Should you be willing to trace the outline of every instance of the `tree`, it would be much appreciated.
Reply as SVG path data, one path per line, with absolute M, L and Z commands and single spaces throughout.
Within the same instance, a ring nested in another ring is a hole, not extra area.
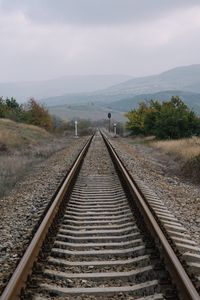
M 19 105 L 19 104 L 13 97 L 9 98 L 3 99 L 3 97 L 0 97 L 0 118 L 6 118 L 11 119 L 17 122 L 19 122 L 31 124 L 41 127 L 46 128 L 44 129 L 58 132 L 66 130 L 65 129 L 68 125 L 61 119 L 57 117 L 53 116 L 51 116 L 46 108 L 35 100 L 36 99 L 32 98 L 27 103 L 23 105 Z
M 155 134 L 156 126 L 156 122 L 160 115 L 161 107 L 162 107 L 160 102 L 156 100 L 150 100 L 148 107 L 146 110 L 144 118 L 144 130 L 145 134 L 149 135 L 150 134 Z
M 158 101 L 152 100 L 148 102 L 144 103 L 145 102 L 140 103 L 138 108 L 131 111 L 126 114 L 128 119 L 127 126 L 134 134 L 141 134 L 148 135 L 152 134 L 159 138 L 163 139 L 167 138 L 171 139 L 176 138 L 187 137 L 193 135 L 200 135 L 200 119 L 194 112 L 190 110 L 187 106 L 180 98 L 176 96 L 171 98 L 171 100 L 161 103 Z
M 28 102 L 24 107 L 24 113 L 25 111 L 24 117 L 24 121 L 27 123 L 32 124 L 37 126 L 42 127 L 48 130 L 51 130 L 53 126 L 52 118 L 51 117 L 47 109 L 36 101 L 34 98 L 31 98 Z
M 5 118 L 6 107 L 5 102 L 3 98 L 4 97 L 0 97 L 0 118 Z
M 20 105 L 17 103 L 16 98 L 15 100 L 12 96 L 9 100 L 9 98 L 6 98 L 5 103 L 8 109 L 13 110 L 18 110 L 20 109 Z
M 186 137 L 190 136 L 194 134 L 199 134 L 199 118 L 195 114 L 195 113 L 190 110 L 179 97 L 172 97 L 170 101 L 167 102 L 163 102 L 159 115 L 159 119 L 158 117 L 156 121 L 155 135 L 160 138 L 177 138 Z
M 21 108 L 19 104 L 17 102 L 13 97 L 9 98 L 6 98 L 4 101 L 3 97 L 0 97 L 0 117 L 3 118 L 8 118 L 17 121 L 19 120 L 21 112 Z
M 146 103 L 145 102 L 141 102 L 139 105 L 138 109 L 135 109 L 125 114 L 129 121 L 127 123 L 127 128 L 131 130 L 134 134 L 138 135 L 139 134 L 145 134 L 144 123 L 144 118 L 148 108 Z

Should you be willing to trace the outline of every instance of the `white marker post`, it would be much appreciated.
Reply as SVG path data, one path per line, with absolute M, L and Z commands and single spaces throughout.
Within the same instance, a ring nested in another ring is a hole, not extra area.
M 78 123 L 79 122 L 75 121 L 75 138 L 79 137 L 78 136 Z
M 118 136 L 117 135 L 116 131 L 117 125 L 118 124 L 114 123 L 114 137 Z

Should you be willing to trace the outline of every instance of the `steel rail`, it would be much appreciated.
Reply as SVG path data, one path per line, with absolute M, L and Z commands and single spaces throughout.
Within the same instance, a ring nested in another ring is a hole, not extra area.
M 108 139 L 105 134 L 101 132 L 103 138 L 105 142 L 113 160 L 124 179 L 129 188 L 133 201 L 135 201 L 144 219 L 146 224 L 152 235 L 159 243 L 162 248 L 162 252 L 169 272 L 172 277 L 180 295 L 181 295 L 181 299 L 188 300 L 199 300 L 200 298 L 198 293 L 191 280 L 184 269 L 171 246 L 168 241 L 160 227 L 151 211 L 148 206 L 147 201 L 139 190 L 133 179 L 127 170 L 113 147 Z
M 12 276 L 9 281 L 1 296 L 0 300 L 11 300 L 20 299 L 20 295 L 22 288 L 26 286 L 26 282 L 29 275 L 31 274 L 33 265 L 36 262 L 43 243 L 54 220 L 56 215 L 59 210 L 59 208 L 63 201 L 72 181 L 77 173 L 83 159 L 89 147 L 92 140 L 93 136 L 88 139 L 88 140 L 75 161 L 71 169 L 63 183 L 53 202 L 47 212 L 39 227 L 29 245 Z

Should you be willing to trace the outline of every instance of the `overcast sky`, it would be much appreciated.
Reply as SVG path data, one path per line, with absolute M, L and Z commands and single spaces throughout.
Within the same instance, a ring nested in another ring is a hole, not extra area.
M 0 0 L 0 81 L 39 80 L 74 74 L 124 74 L 136 76 L 142 76 L 157 73 L 177 66 L 200 63 L 200 0 Z

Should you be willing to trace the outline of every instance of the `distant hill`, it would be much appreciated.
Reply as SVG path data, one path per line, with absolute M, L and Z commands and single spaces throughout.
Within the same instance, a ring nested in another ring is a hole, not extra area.
M 162 101 L 168 100 L 173 96 L 179 96 L 188 106 L 199 114 L 200 114 L 200 93 L 187 92 L 185 91 L 172 90 L 170 91 L 166 91 L 150 94 L 143 94 L 134 96 L 130 99 L 122 99 L 122 100 L 109 103 L 109 107 L 115 110 L 121 111 L 123 112 L 128 111 L 134 108 L 138 105 L 138 103 L 142 101 L 154 99 Z
M 122 75 L 66 76 L 41 82 L 10 83 L 0 84 L 0 95 L 5 96 L 13 96 L 17 98 L 18 102 L 23 101 L 28 97 L 32 96 L 39 100 L 49 108 L 51 112 L 64 118 L 84 117 L 89 118 L 103 118 L 111 109 L 118 119 L 123 119 L 123 112 L 133 108 L 142 100 L 148 100 L 152 99 L 167 100 L 174 95 L 179 96 L 192 108 L 200 114 L 200 65 L 190 65 L 169 70 L 160 74 L 137 78 L 130 78 L 130 76 Z M 69 109 L 69 104 L 72 107 Z
M 138 78 L 134 78 L 119 84 L 113 86 L 109 88 L 102 91 L 105 95 L 131 95 L 129 94 L 136 95 L 143 94 L 161 92 L 159 91 L 174 90 L 187 91 L 196 92 L 200 92 L 200 65 L 189 65 L 191 66 L 178 67 L 167 71 L 157 75 L 150 76 Z
M 49 110 L 51 114 L 57 115 L 63 119 L 67 119 L 69 120 L 77 118 L 82 118 L 94 120 L 103 119 L 107 118 L 108 111 L 112 113 L 112 120 L 118 122 L 124 122 L 126 119 L 124 113 L 128 111 L 137 107 L 138 103 L 142 101 L 154 99 L 162 101 L 169 100 L 173 96 L 178 96 L 192 109 L 200 115 L 200 94 L 196 93 L 181 91 L 173 90 L 171 91 L 165 91 L 156 93 L 148 94 L 144 94 L 133 96 L 130 98 L 107 103 L 103 102 L 92 102 L 76 104 L 68 104 L 53 106 L 49 106 Z
M 126 95 L 106 95 L 100 92 L 98 93 L 79 93 L 65 94 L 61 96 L 57 96 L 41 99 L 39 101 L 49 107 L 54 106 L 60 105 L 75 104 L 92 103 L 90 102 L 97 103 L 102 103 L 107 104 L 114 101 L 124 99 Z M 129 98 L 132 98 L 133 95 L 129 95 Z
M 173 91 L 180 91 L 196 93 L 200 93 L 200 65 L 193 65 L 189 66 L 175 68 L 157 75 L 148 76 L 139 78 L 134 78 L 112 86 L 111 87 L 94 92 L 86 93 L 80 93 L 66 94 L 56 97 L 52 97 L 41 100 L 48 106 L 57 105 L 63 105 L 71 103 L 75 103 L 102 102 L 107 105 L 112 102 L 119 101 L 117 100 L 132 99 L 137 95 L 152 94 L 160 92 Z
M 131 78 L 130 76 L 124 75 L 89 75 L 83 76 L 79 75 L 69 76 L 71 75 L 45 81 L 31 82 L 24 82 L 4 83 L 0 83 L 0 96 L 6 97 L 10 97 L 12 96 L 16 98 L 18 102 L 25 102 L 28 98 L 33 97 L 38 99 L 50 97 L 56 97 L 65 94 L 91 92 L 102 89 L 104 89 L 114 84 L 117 84 Z

